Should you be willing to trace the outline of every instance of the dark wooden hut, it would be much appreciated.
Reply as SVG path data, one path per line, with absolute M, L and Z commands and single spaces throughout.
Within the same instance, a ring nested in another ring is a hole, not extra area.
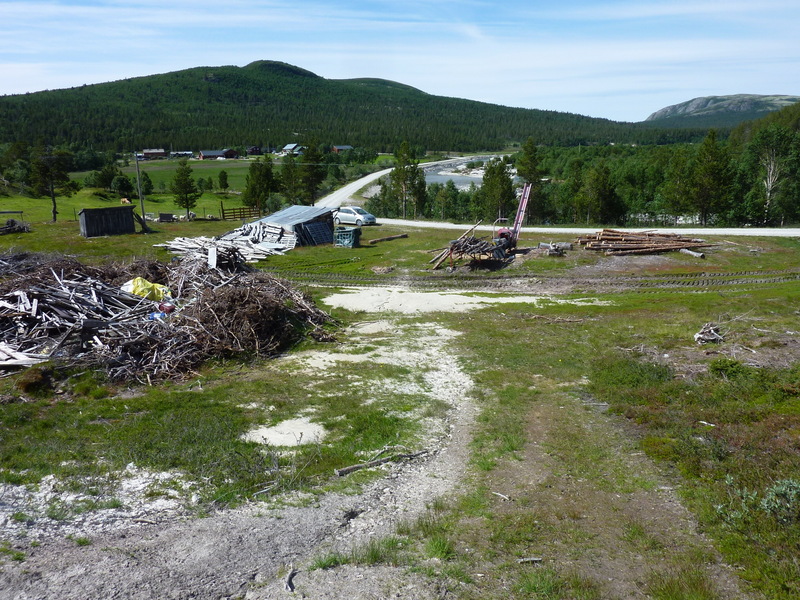
M 101 208 L 84 208 L 79 212 L 80 228 L 80 234 L 85 238 L 111 235 L 117 235 L 135 233 L 135 222 L 133 213 L 134 207 L 130 205 L 122 205 L 124 206 Z

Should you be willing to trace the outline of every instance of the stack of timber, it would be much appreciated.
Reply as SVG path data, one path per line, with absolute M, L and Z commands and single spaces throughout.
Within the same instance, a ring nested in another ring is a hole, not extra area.
M 491 255 L 495 247 L 493 243 L 487 237 L 479 238 L 473 236 L 469 236 L 455 241 L 450 245 L 450 253 L 456 259 L 467 257 L 478 257 L 486 255 Z
M 259 222 L 245 224 L 230 232 L 214 238 L 204 237 L 189 238 L 181 237 L 154 246 L 163 247 L 174 253 L 185 256 L 206 258 L 212 267 L 218 266 L 221 260 L 225 263 L 234 263 L 236 259 L 230 257 L 240 257 L 247 263 L 257 262 L 273 255 L 282 254 L 296 246 L 298 237 L 292 232 L 285 231 L 282 227 Z
M 596 234 L 578 237 L 577 243 L 583 246 L 585 250 L 590 250 L 603 252 L 607 255 L 622 255 L 651 254 L 664 252 L 685 250 L 698 256 L 702 253 L 696 252 L 697 248 L 709 247 L 714 245 L 701 240 L 689 238 L 676 234 L 663 234 L 651 232 L 628 232 L 608 229 L 604 229 Z
M 284 281 L 261 272 L 212 269 L 204 259 L 185 259 L 166 264 L 149 261 L 138 261 L 131 264 L 90 267 L 62 259 L 18 272 L 2 271 L 4 278 L 0 283 L 0 372 L 45 361 L 103 370 L 114 380 L 137 380 L 146 384 L 155 379 L 180 379 L 192 373 L 194 368 L 211 357 L 272 356 L 308 334 L 322 340 L 328 336 L 322 328 L 331 318 L 314 305 L 310 298 Z M 167 301 L 150 300 L 122 290 L 121 283 L 136 276 L 146 276 L 169 288 L 171 296 Z M 1 266 L 15 265 L 19 261 L 3 260 Z
M 288 250 L 292 249 L 296 246 L 297 240 L 296 235 L 292 232 L 284 230 L 281 226 L 267 223 L 260 221 L 247 223 L 232 231 L 217 237 L 216 239 L 227 241 L 237 241 L 245 239 L 254 245 L 266 243 L 267 244 L 274 244 L 278 247 Z

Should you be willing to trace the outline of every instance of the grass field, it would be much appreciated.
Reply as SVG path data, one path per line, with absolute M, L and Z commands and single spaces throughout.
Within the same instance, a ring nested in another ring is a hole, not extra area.
M 207 161 L 193 160 L 189 162 L 194 179 L 211 179 L 215 185 L 213 191 L 205 191 L 193 211 L 201 218 L 209 215 L 220 216 L 221 203 L 228 209 L 242 206 L 241 195 L 246 186 L 246 179 L 254 159 L 238 159 L 221 161 Z M 155 190 L 145 198 L 144 212 L 149 213 L 169 212 L 179 214 L 186 212 L 174 204 L 174 198 L 168 191 L 178 164 L 178 160 L 154 160 L 140 163 L 140 172 L 148 174 Z M 117 194 L 87 187 L 71 197 L 57 197 L 58 220 L 77 221 L 80 210 L 84 208 L 99 208 L 119 205 L 120 200 Z M 0 210 L 23 210 L 23 219 L 35 223 L 52 222 L 51 200 L 47 198 L 32 198 L 15 194 L 0 197 Z M 341 166 L 345 173 L 356 177 L 371 170 L 384 168 L 387 161 L 391 162 L 390 157 L 381 157 L 372 165 L 360 165 L 356 167 Z M 228 189 L 219 190 L 219 174 L 224 170 L 227 176 Z M 74 172 L 69 175 L 75 181 L 83 183 L 89 172 Z M 121 166 L 122 172 L 132 178 L 136 175 L 135 165 Z M 139 213 L 140 205 L 135 193 L 131 200 Z M 279 162 L 274 168 L 280 172 Z

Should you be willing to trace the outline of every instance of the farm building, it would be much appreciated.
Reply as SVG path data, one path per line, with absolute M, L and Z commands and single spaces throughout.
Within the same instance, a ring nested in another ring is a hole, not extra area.
M 168 154 L 166 150 L 162 148 L 158 149 L 149 148 L 142 151 L 142 156 L 144 160 L 148 160 L 160 158 L 164 158 L 168 156 Z
M 292 144 L 287 144 L 282 148 L 281 152 L 286 155 L 299 155 L 303 153 L 304 147 L 299 144 L 295 143 L 290 143 Z
M 86 208 L 79 211 L 80 233 L 84 238 L 135 233 L 135 224 L 133 211 L 134 207 L 129 205 L 101 208 Z
M 198 157 L 202 160 L 232 159 L 238 158 L 238 154 L 235 150 L 229 149 L 225 149 L 221 150 L 201 150 Z
M 258 220 L 269 225 L 279 226 L 288 231 L 293 231 L 296 235 L 299 244 L 308 246 L 333 243 L 333 213 L 336 209 L 329 207 L 321 207 L 294 205 Z

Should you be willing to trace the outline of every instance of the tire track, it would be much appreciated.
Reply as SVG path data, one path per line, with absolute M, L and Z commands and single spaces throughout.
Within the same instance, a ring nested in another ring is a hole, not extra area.
M 731 289 L 743 286 L 757 287 L 778 285 L 800 280 L 800 270 L 790 269 L 785 270 L 687 273 L 664 275 L 579 277 L 544 275 L 534 273 L 496 276 L 478 275 L 377 275 L 318 272 L 312 270 L 321 266 L 332 266 L 330 262 L 318 265 L 311 265 L 304 269 L 284 270 L 267 270 L 273 274 L 298 284 L 325 287 L 335 286 L 380 287 L 396 286 L 401 287 L 427 289 L 480 290 L 527 292 L 540 293 L 555 290 L 561 292 L 578 291 L 609 292 L 630 291 L 647 292 L 665 290 L 715 291 L 719 289 Z

